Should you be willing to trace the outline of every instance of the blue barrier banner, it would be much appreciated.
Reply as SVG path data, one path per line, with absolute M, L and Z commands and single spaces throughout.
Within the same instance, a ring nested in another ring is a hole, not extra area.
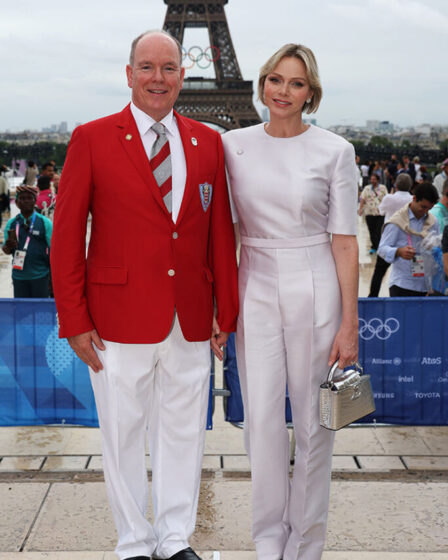
M 360 299 L 359 304 L 359 322 L 360 360 L 366 373 L 371 375 L 376 407 L 376 412 L 365 418 L 363 422 L 374 421 L 394 424 L 415 425 L 448 425 L 448 352 L 445 348 L 448 332 L 448 297 L 429 297 L 427 298 L 382 298 Z
M 225 398 L 224 402 L 225 418 L 226 421 L 238 423 L 243 421 L 244 417 L 241 390 L 239 381 L 237 364 L 236 360 L 235 339 L 234 333 L 231 333 L 226 343 L 225 354 L 223 363 L 224 379 L 224 387 L 230 390 L 230 396 Z
M 54 299 L 0 299 L 0 426 L 17 426 L 47 424 L 71 424 L 95 427 L 99 424 L 87 366 L 76 356 L 65 339 L 59 339 Z M 212 429 L 212 400 L 210 397 L 208 410 L 207 429 Z M 210 386 L 210 396 L 213 383 L 213 371 Z
M 366 373 L 370 374 L 376 407 L 376 412 L 359 421 L 367 424 L 372 422 L 409 425 L 448 425 L 448 352 L 445 348 L 448 332 L 448 298 L 359 298 L 359 335 L 360 349 L 359 360 Z M 231 393 L 226 402 L 226 420 L 233 422 L 242 422 L 244 418 L 233 340 L 227 343 L 227 353 L 224 363 L 225 382 Z M 291 421 L 289 402 L 285 402 L 286 418 Z

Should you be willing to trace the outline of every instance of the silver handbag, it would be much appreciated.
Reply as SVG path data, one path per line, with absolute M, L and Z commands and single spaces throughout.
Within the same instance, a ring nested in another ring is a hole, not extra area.
M 338 368 L 338 362 L 335 362 L 329 371 L 326 382 L 320 385 L 320 425 L 331 430 L 337 430 L 375 411 L 375 407 L 369 375 L 364 375 L 362 367 L 357 363 L 343 370 Z M 340 375 L 334 378 L 335 373 L 339 369 Z

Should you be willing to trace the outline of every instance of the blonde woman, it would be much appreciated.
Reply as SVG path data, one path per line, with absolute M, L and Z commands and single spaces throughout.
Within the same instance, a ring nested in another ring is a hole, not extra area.
M 303 122 L 302 114 L 316 112 L 323 94 L 315 58 L 310 49 L 301 45 L 287 44 L 273 55 L 262 68 L 259 79 L 259 96 L 270 112 L 270 122 L 226 133 L 223 138 L 233 200 L 237 215 L 242 247 L 239 274 L 240 311 L 237 334 L 237 355 L 244 405 L 245 443 L 251 463 L 253 503 L 253 534 L 258 560 L 317 560 L 321 558 L 325 538 L 330 482 L 333 433 L 319 426 L 318 396 L 320 384 L 325 380 L 329 365 L 338 359 L 341 368 L 356 360 L 358 351 L 358 248 L 356 239 L 357 173 L 353 146 L 339 136 Z M 289 477 L 289 440 L 285 422 L 285 401 L 286 385 L 290 396 L 296 442 L 295 466 L 291 483 Z

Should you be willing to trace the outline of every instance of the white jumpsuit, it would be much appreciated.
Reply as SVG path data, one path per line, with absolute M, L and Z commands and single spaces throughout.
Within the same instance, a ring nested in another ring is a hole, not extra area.
M 245 441 L 252 472 L 253 513 L 252 532 L 259 560 L 320 560 L 324 546 L 329 496 L 333 433 L 319 426 L 318 402 L 319 386 L 326 377 L 330 350 L 341 319 L 341 296 L 330 241 L 330 233 L 356 235 L 357 173 L 353 146 L 337 135 L 313 126 L 300 135 L 290 138 L 275 138 L 268 135 L 261 124 L 227 133 L 223 139 L 233 202 L 238 218 L 242 242 L 239 273 L 240 312 L 237 331 L 237 358 L 244 405 Z M 285 422 L 285 398 L 287 385 L 290 399 L 297 445 L 293 479 L 289 480 L 289 440 Z

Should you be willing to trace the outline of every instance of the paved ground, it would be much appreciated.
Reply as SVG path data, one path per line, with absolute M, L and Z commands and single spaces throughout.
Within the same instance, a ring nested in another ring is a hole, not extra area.
M 323 560 L 448 560 L 448 427 L 360 427 L 343 428 L 337 435 L 333 463 L 333 477 L 328 536 Z M 0 518 L 0 560 L 115 560 L 113 550 L 115 534 L 105 494 L 101 463 L 99 434 L 97 429 L 70 427 L 23 427 L 19 428 L 0 428 L 0 498 L 3 514 Z M 250 534 L 250 473 L 243 447 L 241 430 L 225 423 L 218 399 L 214 418 L 215 428 L 207 436 L 197 527 L 192 543 L 206 560 L 255 560 Z M 374 261 L 369 255 L 366 228 L 360 223 L 360 296 L 367 295 Z M 0 255 L 0 297 L 11 297 L 10 260 Z M 380 295 L 388 295 L 385 282 Z M 217 371 L 217 387 L 221 379 Z

